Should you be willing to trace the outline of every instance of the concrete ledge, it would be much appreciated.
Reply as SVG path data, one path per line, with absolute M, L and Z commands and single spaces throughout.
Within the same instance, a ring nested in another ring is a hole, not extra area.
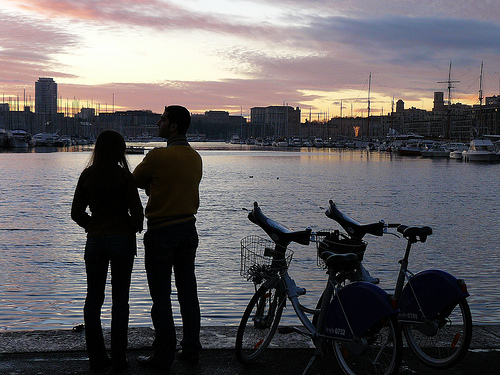
M 61 330 L 31 330 L 29 331 L 0 331 L 0 353 L 31 353 L 77 351 L 85 351 L 85 331 Z M 211 327 L 202 327 L 201 336 L 202 345 L 204 349 L 234 349 L 237 326 L 213 326 Z M 474 325 L 471 349 L 500 349 L 500 325 Z M 146 327 L 134 327 L 129 329 L 129 349 L 150 349 L 155 335 L 153 329 Z M 296 349 L 313 347 L 312 343 L 308 338 L 298 334 L 291 334 L 283 335 L 277 334 L 271 347 L 283 349 L 290 348 Z M 105 338 L 108 347 L 110 340 L 110 330 L 104 330 Z M 177 333 L 179 341 L 183 334 L 178 328 Z

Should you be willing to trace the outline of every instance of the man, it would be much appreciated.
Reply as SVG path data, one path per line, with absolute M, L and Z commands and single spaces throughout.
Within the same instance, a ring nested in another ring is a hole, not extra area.
M 183 324 L 182 350 L 178 358 L 191 363 L 198 363 L 201 346 L 199 338 L 200 326 L 200 311 L 195 274 L 195 257 L 198 244 L 198 237 L 195 225 L 195 215 L 199 206 L 199 186 L 202 176 L 202 161 L 200 156 L 187 142 L 186 134 L 190 124 L 191 118 L 189 111 L 181 106 L 168 106 L 158 122 L 159 136 L 167 139 L 167 147 L 152 149 L 133 172 L 138 187 L 144 189 L 149 198 L 145 211 L 148 228 L 144 236 L 145 256 L 145 264 L 152 303 L 151 316 L 155 331 L 153 346 L 154 352 L 150 357 L 139 357 L 138 362 L 143 366 L 170 369 L 175 356 L 176 336 L 171 303 L 171 277 L 173 268 Z

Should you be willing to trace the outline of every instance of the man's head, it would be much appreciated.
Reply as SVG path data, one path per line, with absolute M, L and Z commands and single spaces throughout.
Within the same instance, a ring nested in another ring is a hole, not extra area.
M 190 125 L 191 120 L 191 116 L 189 111 L 185 107 L 176 105 L 169 106 L 165 106 L 165 110 L 157 124 L 159 128 L 159 136 L 167 139 L 173 136 L 178 135 L 185 135 Z

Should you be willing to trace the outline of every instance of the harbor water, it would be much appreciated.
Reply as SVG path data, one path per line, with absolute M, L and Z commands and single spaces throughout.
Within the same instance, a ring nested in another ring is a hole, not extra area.
M 336 223 L 324 215 L 329 199 L 333 200 L 343 212 L 362 223 L 384 220 L 391 223 L 432 226 L 434 233 L 425 244 L 415 244 L 410 257 L 410 269 L 415 272 L 431 268 L 441 269 L 466 280 L 471 295 L 469 299 L 474 323 L 488 324 L 500 322 L 500 288 L 494 287 L 500 278 L 500 164 L 465 163 L 457 160 L 399 156 L 389 153 L 331 149 L 277 149 L 209 143 L 192 143 L 204 160 L 204 176 L 200 187 L 201 204 L 197 218 L 200 241 L 196 262 L 203 326 L 237 325 L 254 290 L 253 285 L 240 276 L 240 239 L 250 235 L 266 236 L 262 230 L 247 219 L 248 210 L 256 200 L 266 215 L 293 229 L 341 229 Z M 90 151 L 80 149 L 69 152 L 36 149 L 28 153 L 0 153 L 0 330 L 66 329 L 83 323 L 83 307 L 86 290 L 86 281 L 83 254 L 86 233 L 70 219 L 70 208 L 77 179 L 89 160 Z M 373 276 L 380 278 L 380 286 L 389 291 L 394 286 L 398 270 L 398 260 L 403 256 L 405 240 L 387 234 L 383 237 L 369 236 L 364 264 Z M 325 272 L 317 264 L 315 244 L 309 246 L 295 245 L 290 273 L 298 285 L 307 289 L 307 294 L 300 299 L 304 305 L 314 307 L 326 280 Z M 137 236 L 138 254 L 134 266 L 130 300 L 130 326 L 151 326 L 150 313 L 151 304 L 144 267 L 143 233 Z M 103 311 L 103 326 L 110 326 L 110 291 L 109 286 Z M 143 155 L 128 155 L 132 170 L 142 159 Z M 288 305 L 284 320 L 290 322 L 298 322 Z M 178 305 L 175 301 L 174 308 L 179 323 Z M 141 192 L 144 205 L 148 198 Z

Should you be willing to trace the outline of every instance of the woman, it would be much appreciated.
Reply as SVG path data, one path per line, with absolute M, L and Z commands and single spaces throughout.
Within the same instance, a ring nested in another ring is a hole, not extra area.
M 86 343 L 91 369 L 97 369 L 111 365 L 116 369 L 127 367 L 126 353 L 129 310 L 129 293 L 133 263 L 136 252 L 136 240 L 135 233 L 143 230 L 143 210 L 136 185 L 127 163 L 125 152 L 126 146 L 123 137 L 116 131 L 106 130 L 99 134 L 89 164 L 81 174 L 75 192 L 71 210 L 71 218 L 87 232 L 87 238 L 84 256 L 87 276 L 87 293 L 84 309 Z M 112 305 L 111 340 L 111 360 L 107 355 L 101 325 L 101 310 L 105 296 L 105 288 L 109 264 L 111 265 Z M 86 211 L 88 206 L 90 210 L 90 216 Z

